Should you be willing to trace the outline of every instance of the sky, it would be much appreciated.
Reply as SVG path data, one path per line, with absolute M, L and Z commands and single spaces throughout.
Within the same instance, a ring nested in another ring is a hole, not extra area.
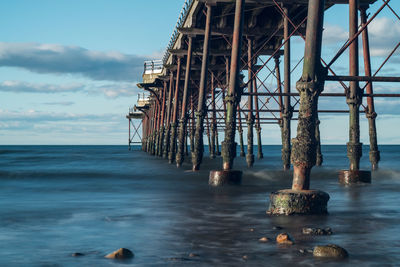
M 14 0 L 0 2 L 0 117 L 0 145 L 81 145 L 125 145 L 128 139 L 128 123 L 125 115 L 136 102 L 138 93 L 143 92 L 135 86 L 141 79 L 144 59 L 160 59 L 163 55 L 183 4 L 184 0 L 88 0 L 84 1 L 76 0 Z M 379 66 L 389 52 L 400 40 L 400 21 L 386 8 L 370 26 L 373 72 Z M 348 8 L 344 4 L 326 11 L 324 33 L 323 58 L 329 61 L 347 38 Z M 391 144 L 400 142 L 399 100 L 394 99 L 376 99 L 378 133 L 379 143 Z M 320 115 L 322 144 L 346 144 L 348 137 L 348 115 Z M 263 137 L 264 144 L 280 144 L 280 130 L 276 125 L 265 127 Z M 400 52 L 398 50 L 380 75 L 399 75 Z M 302 56 L 305 43 L 299 38 L 293 38 L 293 67 Z M 348 54 L 345 53 L 332 67 L 339 74 L 347 75 Z M 348 109 L 344 99 L 325 99 L 321 101 L 321 108 L 333 105 L 339 109 Z M 374 86 L 377 93 L 395 93 L 398 85 L 381 83 Z M 363 114 L 361 124 L 362 142 L 368 143 L 368 124 Z M 337 84 L 329 82 L 324 89 L 328 92 L 344 92 Z M 300 76 L 301 66 L 292 73 L 293 87 Z M 400 11 L 400 3 L 391 0 L 392 9 Z M 381 0 L 371 8 L 371 13 L 381 5 Z M 293 137 L 295 136 L 296 122 L 292 121 Z M 360 59 L 360 71 L 363 72 L 363 61 Z M 274 87 L 274 81 L 270 79 L 269 84 Z

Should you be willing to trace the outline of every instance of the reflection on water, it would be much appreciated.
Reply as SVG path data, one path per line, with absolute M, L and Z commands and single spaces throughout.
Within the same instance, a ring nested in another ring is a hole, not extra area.
M 400 146 L 382 146 L 382 170 L 373 174 L 373 184 L 350 187 L 340 186 L 337 182 L 337 170 L 346 168 L 347 163 L 345 146 L 323 146 L 326 167 L 313 169 L 312 187 L 327 191 L 331 197 L 328 216 L 266 216 L 269 192 L 291 186 L 291 174 L 280 171 L 280 146 L 264 146 L 266 158 L 257 162 L 253 170 L 246 169 L 244 158 L 236 158 L 235 167 L 245 170 L 243 185 L 236 187 L 208 188 L 208 169 L 220 168 L 222 161 L 205 158 L 202 170 L 197 173 L 192 173 L 188 162 L 181 169 L 139 151 L 128 152 L 125 147 L 114 146 L 84 147 L 4 147 L 0 148 L 0 266 L 114 266 L 117 262 L 103 258 L 104 255 L 120 247 L 130 248 L 135 254 L 135 258 L 121 266 L 166 265 L 177 266 L 240 266 L 246 264 L 250 266 L 321 265 L 356 265 L 369 266 L 398 265 L 400 242 L 400 208 L 398 204 L 400 177 L 398 164 Z M 300 254 L 298 249 L 311 249 L 314 245 L 335 243 L 349 250 L 350 258 L 342 262 L 316 260 L 309 254 Z M 288 232 L 295 240 L 294 246 L 277 246 L 275 242 L 261 243 L 257 240 L 264 236 L 273 239 L 281 232 Z M 331 227 L 334 234 L 330 236 L 304 236 L 301 232 L 303 226 L 318 227 Z M 70 256 L 74 252 L 82 252 L 87 256 L 76 258 Z M 364 157 L 362 164 L 368 169 L 368 157 Z M 274 226 L 281 226 L 283 230 L 274 230 Z

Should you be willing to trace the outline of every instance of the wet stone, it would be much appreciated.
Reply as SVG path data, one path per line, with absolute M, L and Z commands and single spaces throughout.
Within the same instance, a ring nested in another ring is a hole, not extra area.
M 73 257 L 78 257 L 86 255 L 85 254 L 77 252 L 72 254 Z
M 259 240 L 259 242 L 264 243 L 268 242 L 271 240 L 269 238 L 265 237 L 261 237 Z
M 292 245 L 294 243 L 292 239 L 289 235 L 290 234 L 284 233 L 279 234 L 276 238 L 276 242 L 280 244 L 285 244 Z
M 125 248 L 121 248 L 105 256 L 106 258 L 115 259 L 129 259 L 134 257 L 134 256 L 133 252 L 128 249 Z
M 324 228 L 326 229 L 318 228 L 305 227 L 302 229 L 302 233 L 306 235 L 332 235 L 332 231 L 331 228 Z
M 313 256 L 315 257 L 328 258 L 336 258 L 340 259 L 347 258 L 348 256 L 348 252 L 343 248 L 339 246 L 332 244 L 328 244 L 330 245 L 320 246 L 316 246 L 313 251 Z
M 244 260 L 248 260 L 248 256 L 246 255 L 245 255 L 241 258 Z

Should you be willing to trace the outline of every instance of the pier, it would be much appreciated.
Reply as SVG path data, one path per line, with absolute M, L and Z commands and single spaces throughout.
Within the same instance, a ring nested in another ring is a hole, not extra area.
M 209 184 L 215 186 L 241 183 L 242 172 L 233 168 L 236 156 L 243 157 L 249 168 L 263 158 L 262 144 L 263 126 L 273 124 L 281 134 L 283 171 L 293 169 L 293 179 L 292 188 L 278 191 L 271 194 L 270 214 L 322 214 L 327 212 L 328 193 L 317 190 L 310 190 L 310 180 L 312 167 L 323 165 L 319 127 L 321 123 L 319 113 L 349 114 L 349 136 L 347 144 L 348 169 L 340 171 L 338 179 L 342 184 L 371 183 L 371 170 L 360 170 L 360 159 L 362 155 L 362 145 L 360 141 L 360 116 L 365 115 L 368 121 L 370 146 L 369 157 L 372 171 L 379 168 L 380 154 L 377 140 L 376 113 L 374 103 L 375 98 L 398 98 L 400 94 L 390 93 L 374 93 L 374 84 L 400 82 L 400 76 L 380 76 L 382 69 L 393 56 L 400 45 L 400 41 L 378 66 L 374 73 L 368 31 L 369 24 L 376 19 L 382 10 L 387 10 L 400 20 L 399 15 L 390 7 L 390 0 L 189 0 L 185 3 L 163 59 L 144 62 L 143 82 L 137 86 L 148 92 L 149 98 L 139 100 L 138 104 L 128 113 L 129 129 L 134 125 L 134 134 L 139 134 L 133 120 L 139 120 L 142 128 L 140 136 L 143 150 L 180 167 L 185 160 L 190 158 L 193 171 L 200 170 L 206 142 L 212 158 L 221 156 L 224 162 L 220 170 L 210 170 Z M 339 50 L 328 58 L 321 57 L 324 22 L 324 13 L 335 5 L 346 5 L 348 9 L 348 39 Z M 293 37 L 304 41 L 304 55 L 300 61 L 293 65 Z M 349 107 L 340 109 L 333 105 L 328 109 L 319 109 L 319 100 L 339 98 Z M 337 75 L 334 63 L 346 56 L 348 75 Z M 335 83 L 341 87 L 342 92 L 323 92 L 327 83 Z M 297 137 L 291 140 L 291 122 L 297 123 Z M 301 75 L 293 81 L 290 73 L 302 67 Z M 133 142 L 131 129 L 129 135 L 129 145 Z M 374 13 L 368 14 L 371 6 L 375 6 Z M 360 73 L 360 64 L 363 64 L 364 73 Z

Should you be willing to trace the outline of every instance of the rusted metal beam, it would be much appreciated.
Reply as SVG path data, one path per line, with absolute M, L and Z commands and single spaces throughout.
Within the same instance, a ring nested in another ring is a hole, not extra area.
M 360 140 L 359 108 L 362 102 L 362 92 L 357 79 L 350 82 L 350 89 L 346 101 L 349 107 L 349 141 L 347 144 L 347 155 L 350 161 L 350 170 L 353 171 L 359 170 L 360 164 L 360 159 L 362 155 L 362 145 Z M 349 48 L 349 72 L 350 76 L 359 76 L 359 68 L 358 37 L 351 44 Z M 358 0 L 349 0 L 349 39 L 353 38 L 358 29 Z
M 253 144 L 253 130 L 254 126 L 253 103 L 253 97 L 254 96 L 250 95 L 248 97 L 247 106 L 249 110 L 247 116 L 247 124 L 248 128 L 247 135 L 247 152 L 246 159 L 247 165 L 248 167 L 252 167 L 254 163 Z M 248 77 L 250 78 L 252 74 L 253 64 L 254 60 L 252 59 L 253 57 L 253 39 L 251 38 L 247 38 L 247 44 L 248 50 L 247 54 L 249 60 L 250 59 L 247 63 L 248 71 Z M 250 80 L 248 83 L 248 91 L 250 94 L 253 93 L 253 84 Z
M 203 139 L 203 128 L 205 113 L 205 101 L 208 70 L 209 60 L 209 50 L 211 30 L 212 9 L 212 5 L 206 4 L 207 11 L 206 18 L 205 32 L 203 48 L 202 66 L 200 82 L 198 101 L 198 105 L 196 115 L 196 120 L 195 143 L 195 149 L 192 153 L 192 167 L 193 171 L 199 170 L 201 162 L 202 162 L 204 146 Z
M 182 105 L 181 117 L 179 122 L 179 126 L 178 149 L 176 156 L 176 163 L 178 167 L 183 163 L 184 159 L 184 148 L 185 144 L 184 143 L 186 139 L 185 136 L 186 129 L 188 116 L 187 111 L 187 106 L 189 86 L 190 77 L 191 71 L 192 53 L 193 37 L 189 36 L 188 47 L 185 76 L 184 88 L 183 92 Z
M 365 116 L 368 118 L 369 128 L 370 150 L 369 155 L 370 163 L 371 161 L 372 170 L 378 169 L 378 164 L 380 160 L 380 152 L 378 149 L 377 136 L 376 125 L 376 121 L 377 114 L 375 111 L 374 102 L 374 98 L 371 96 L 367 97 L 368 110 Z M 368 78 L 372 76 L 371 68 L 370 51 L 369 43 L 368 28 L 365 28 L 362 35 L 364 63 L 365 74 Z M 366 13 L 367 7 L 363 5 L 360 9 L 361 22 L 364 26 L 367 21 L 367 15 Z M 373 86 L 370 81 L 366 86 L 366 90 L 367 94 L 373 94 Z
M 400 82 L 400 77 L 386 77 L 366 76 L 361 76 L 355 75 L 357 76 L 328 76 L 326 77 L 326 81 L 341 81 L 360 82 Z
M 227 102 L 227 115 L 226 122 L 225 139 L 222 145 L 223 170 L 231 170 L 233 165 L 233 161 L 236 155 L 235 130 L 236 132 L 236 108 L 241 99 L 240 90 L 241 92 L 239 81 L 242 40 L 242 35 L 244 16 L 244 0 L 236 0 L 235 12 L 234 29 L 232 41 L 231 63 L 230 70 L 229 88 L 228 93 L 224 100 Z

